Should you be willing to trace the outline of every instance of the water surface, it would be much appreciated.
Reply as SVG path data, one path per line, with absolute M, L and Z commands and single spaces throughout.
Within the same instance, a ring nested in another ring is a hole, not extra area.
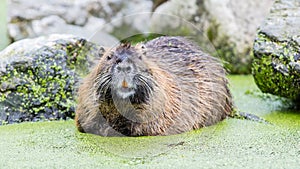
M 47 122 L 14 124 L 0 127 L 0 168 L 184 168 L 258 168 L 299 168 L 300 164 L 300 112 L 292 109 L 288 109 L 289 103 L 273 97 L 260 93 L 251 76 L 230 76 L 231 88 L 234 98 L 236 106 L 242 111 L 255 114 L 264 118 L 272 123 L 273 125 L 254 122 L 253 121 L 228 118 L 216 125 L 178 135 L 162 137 L 106 138 L 77 132 L 74 125 L 74 121 Z

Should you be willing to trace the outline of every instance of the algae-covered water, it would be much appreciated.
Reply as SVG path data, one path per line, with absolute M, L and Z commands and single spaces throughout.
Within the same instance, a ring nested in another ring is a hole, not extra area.
M 216 125 L 183 134 L 163 137 L 140 137 L 108 138 L 87 134 L 83 134 L 76 131 L 73 121 L 44 122 L 16 124 L 4 126 L 0 126 L 0 168 L 207 168 L 286 168 L 291 169 L 300 167 L 300 112 L 292 109 L 288 109 L 289 103 L 274 97 L 260 93 L 255 85 L 252 76 L 230 76 L 231 88 L 236 105 L 241 111 L 249 112 L 261 116 L 273 124 L 269 124 L 259 123 L 247 120 L 231 119 L 227 119 Z

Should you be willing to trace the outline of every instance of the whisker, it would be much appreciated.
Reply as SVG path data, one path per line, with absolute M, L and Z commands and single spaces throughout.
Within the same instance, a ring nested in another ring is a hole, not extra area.
M 137 76 L 138 80 L 140 81 L 142 85 L 141 86 L 145 91 L 147 94 L 151 94 L 153 92 L 153 88 L 149 83 L 148 81 L 150 81 L 144 77 L 140 75 L 141 76 Z
M 111 79 L 106 79 L 108 80 L 104 81 L 98 90 L 99 94 L 100 94 L 102 93 L 99 91 L 103 91 L 103 94 L 107 94 L 106 93 L 108 89 L 108 87 L 111 81 Z
M 95 83 L 93 87 L 94 89 L 92 90 L 96 91 L 96 96 L 99 98 L 106 95 L 108 88 L 109 90 L 109 85 L 111 81 L 112 78 L 110 74 L 101 74 L 99 75 L 98 75 L 95 81 Z

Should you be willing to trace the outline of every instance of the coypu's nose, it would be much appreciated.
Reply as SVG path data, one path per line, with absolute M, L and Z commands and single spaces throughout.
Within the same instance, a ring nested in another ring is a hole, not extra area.
M 128 84 L 125 79 L 122 81 L 122 87 L 124 88 L 128 88 Z

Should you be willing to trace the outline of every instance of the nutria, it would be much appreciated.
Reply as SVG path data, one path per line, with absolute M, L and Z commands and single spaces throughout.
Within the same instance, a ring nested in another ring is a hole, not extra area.
M 226 78 L 226 72 L 219 60 L 205 53 L 193 42 L 183 37 L 168 37 L 166 36 L 157 38 L 148 42 L 135 45 L 125 44 L 121 44 L 106 53 L 100 60 L 98 64 L 84 80 L 79 89 L 78 104 L 76 111 L 76 123 L 79 131 L 89 133 L 105 136 L 116 136 L 167 135 L 176 134 L 203 127 L 212 125 L 222 120 L 233 112 L 232 98 L 228 86 L 228 81 Z

